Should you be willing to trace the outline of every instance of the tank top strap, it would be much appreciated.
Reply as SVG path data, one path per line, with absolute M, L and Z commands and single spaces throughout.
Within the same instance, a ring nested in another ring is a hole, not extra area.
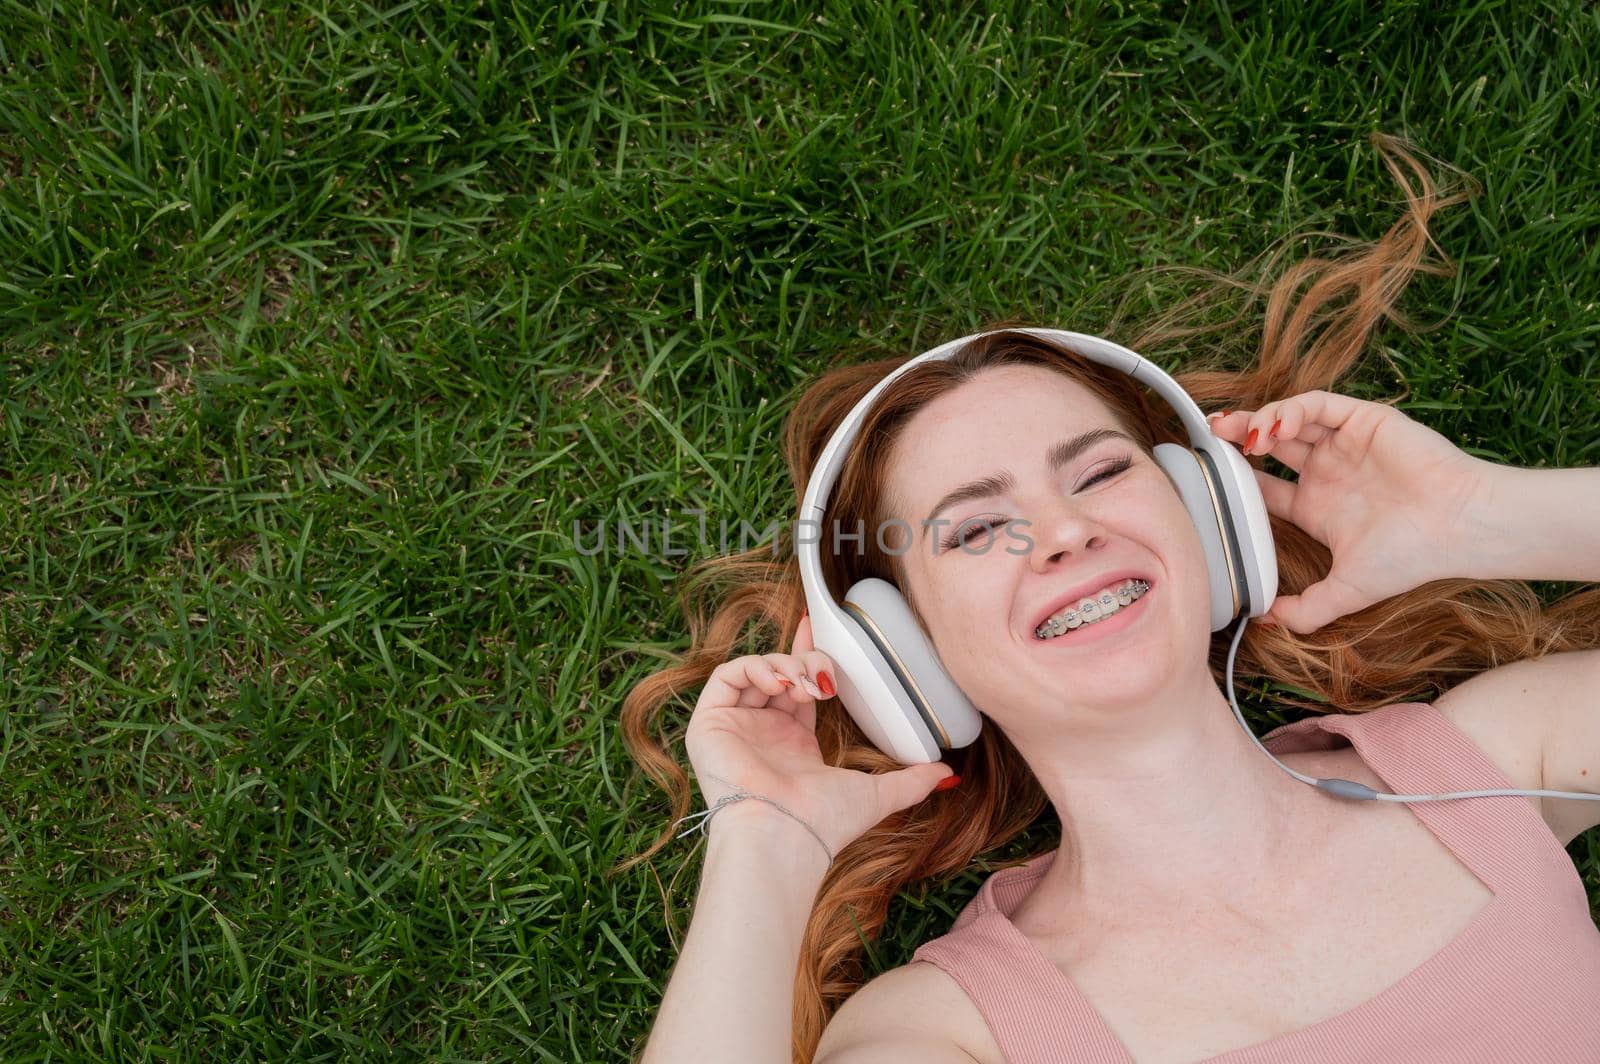
M 1396 703 L 1363 713 L 1331 713 L 1311 717 L 1273 729 L 1261 741 L 1274 754 L 1333 748 L 1348 743 L 1394 794 L 1420 794 L 1515 787 L 1496 764 L 1435 705 L 1423 702 Z M 1584 890 L 1568 855 L 1529 796 L 1507 795 L 1405 803 L 1454 854 L 1495 891 L 1527 899 L 1549 895 L 1552 884 L 1565 883 L 1567 889 Z
M 920 945 L 911 960 L 932 963 L 954 979 L 979 1010 L 1008 1064 L 1052 1064 L 1068 1058 L 1076 1064 L 1130 1064 L 1125 1049 L 1069 978 L 1019 932 L 1006 915 L 1032 890 L 1055 856 L 1053 851 L 992 874 L 959 915 L 950 932 Z

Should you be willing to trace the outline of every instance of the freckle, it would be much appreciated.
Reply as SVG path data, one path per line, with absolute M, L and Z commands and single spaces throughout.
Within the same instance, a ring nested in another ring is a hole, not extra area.
M 1586 776 L 1587 774 L 1587 770 L 1580 770 L 1580 774 Z

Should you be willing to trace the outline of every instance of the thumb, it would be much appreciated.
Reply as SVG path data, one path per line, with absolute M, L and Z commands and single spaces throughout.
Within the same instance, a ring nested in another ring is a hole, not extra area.
M 1294 523 L 1291 515 L 1294 508 L 1294 500 L 1298 484 L 1258 469 L 1253 469 L 1254 475 L 1261 492 L 1269 515 Z
M 925 763 L 878 775 L 880 794 L 887 807 L 885 815 L 907 808 L 926 798 L 940 781 L 956 776 L 950 766 L 942 762 Z
M 1347 585 L 1330 579 L 1325 579 L 1306 588 L 1298 595 L 1278 596 L 1262 620 L 1281 625 L 1298 634 L 1307 634 L 1338 618 L 1354 612 L 1371 603 Z

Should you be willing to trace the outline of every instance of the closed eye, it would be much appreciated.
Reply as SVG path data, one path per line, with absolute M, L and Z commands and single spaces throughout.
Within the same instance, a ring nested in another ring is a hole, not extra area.
M 980 519 L 974 519 L 959 526 L 943 542 L 943 549 L 949 551 L 965 545 L 975 534 L 989 533 L 1007 524 L 1009 519 L 1001 518 L 993 522 Z M 1129 469 L 1133 463 L 1132 455 L 1123 455 L 1111 461 L 1103 470 L 1087 480 L 1079 487 L 1080 491 L 1112 478 Z
M 1125 455 L 1114 460 L 1101 472 L 1092 477 L 1081 486 L 1088 487 L 1117 475 L 1131 467 L 1132 461 L 1131 456 Z

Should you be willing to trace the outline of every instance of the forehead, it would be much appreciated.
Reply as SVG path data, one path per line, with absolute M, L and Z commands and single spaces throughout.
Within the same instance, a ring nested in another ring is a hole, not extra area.
M 911 507 L 937 498 L 958 483 L 1005 469 L 1017 471 L 1030 462 L 1044 462 L 1047 449 L 1061 438 L 1099 426 L 1121 427 L 1109 408 L 1087 387 L 1059 372 L 1041 366 L 1005 365 L 987 369 L 923 407 L 905 424 L 892 449 L 888 483 L 891 497 Z

